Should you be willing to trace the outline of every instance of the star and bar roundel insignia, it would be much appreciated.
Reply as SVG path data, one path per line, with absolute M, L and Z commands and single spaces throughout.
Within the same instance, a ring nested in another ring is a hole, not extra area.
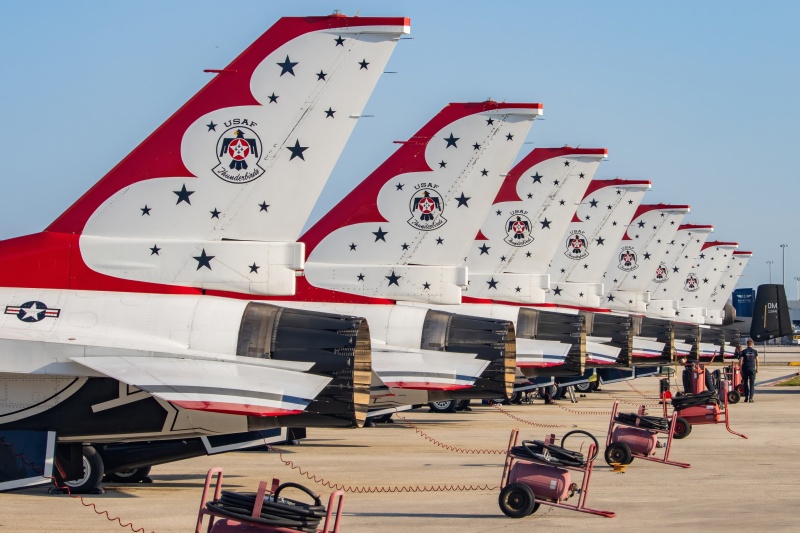
M 53 318 L 58 318 L 60 314 L 60 309 L 56 309 L 50 308 L 42 302 L 38 301 L 29 301 L 17 306 L 7 306 L 5 309 L 5 314 L 16 315 L 19 320 L 30 323 L 34 322 L 38 322 L 48 317 Z
M 532 225 L 531 220 L 526 216 L 528 211 L 520 210 L 514 210 L 505 223 L 505 230 L 507 235 L 503 240 L 510 245 L 517 247 L 525 246 L 531 243 L 533 239 L 531 235 Z
M 262 154 L 262 144 L 260 138 L 250 126 L 256 126 L 255 122 L 238 118 L 224 122 L 225 126 L 229 127 L 218 139 L 216 147 L 216 155 L 219 162 L 212 170 L 219 178 L 230 183 L 246 183 L 254 180 L 261 176 L 265 171 L 259 164 Z

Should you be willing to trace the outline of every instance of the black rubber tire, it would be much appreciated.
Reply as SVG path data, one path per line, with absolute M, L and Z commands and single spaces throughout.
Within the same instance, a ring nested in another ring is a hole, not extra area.
M 523 395 L 524 394 L 520 391 L 514 391 L 508 400 L 510 404 L 521 404 Z
M 605 449 L 605 460 L 610 466 L 615 463 L 625 465 L 630 464 L 633 460 L 630 448 L 627 444 L 619 442 L 612 443 Z
M 577 392 L 584 393 L 593 392 L 592 382 L 586 382 L 578 383 L 574 385 L 576 393 Z
M 556 392 L 553 397 L 554 399 L 559 400 L 560 400 L 566 397 L 568 391 L 566 386 L 558 386 Z
M 82 494 L 92 492 L 100 487 L 104 473 L 104 466 L 102 458 L 93 446 L 83 446 L 82 451 L 83 457 L 84 477 L 78 480 L 65 481 L 61 478 L 56 469 L 55 482 L 57 488 L 68 488 L 70 493 Z
M 428 404 L 431 410 L 436 413 L 452 413 L 456 411 L 456 400 L 447 400 L 445 401 L 431 402 Z
M 455 410 L 458 411 L 462 411 L 466 410 L 469 406 L 470 404 L 470 400 L 468 399 L 464 399 L 462 400 L 456 400 L 455 403 Z
M 507 516 L 513 518 L 522 518 L 535 512 L 536 503 L 534 494 L 531 488 L 527 485 L 520 483 L 513 483 L 506 486 L 501 492 L 499 498 L 499 505 L 503 513 Z
M 734 404 L 738 403 L 741 399 L 741 396 L 739 392 L 735 390 L 731 390 L 733 391 L 728 392 L 728 403 L 730 404 Z
M 600 386 L 600 382 L 599 379 L 591 382 L 590 382 L 592 385 L 592 392 L 594 392 L 598 390 Z
M 682 439 L 687 437 L 691 433 L 692 427 L 690 423 L 685 419 L 681 417 L 677 417 L 675 423 L 675 427 L 673 431 L 673 437 L 676 439 Z
M 149 466 L 144 467 L 109 473 L 105 475 L 105 480 L 116 483 L 137 483 L 147 478 L 152 468 Z

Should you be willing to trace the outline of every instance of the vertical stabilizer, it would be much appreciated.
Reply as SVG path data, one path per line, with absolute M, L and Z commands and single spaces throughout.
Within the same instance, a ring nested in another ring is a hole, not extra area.
M 535 148 L 509 172 L 482 225 L 478 237 L 471 246 L 466 262 L 470 277 L 470 285 L 465 296 L 516 302 L 544 302 L 549 279 L 546 273 L 550 259 L 561 244 L 561 236 L 566 230 L 578 204 L 588 188 L 601 161 L 607 157 L 606 149 L 561 148 Z
M 767 284 L 758 287 L 750 333 L 751 338 L 755 341 L 761 342 L 792 334 L 793 330 L 789 313 L 789 309 L 783 285 Z

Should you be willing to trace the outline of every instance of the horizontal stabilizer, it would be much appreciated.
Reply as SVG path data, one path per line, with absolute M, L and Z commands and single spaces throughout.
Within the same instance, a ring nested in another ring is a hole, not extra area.
M 538 367 L 549 367 L 564 364 L 572 344 L 562 342 L 534 339 L 529 339 L 517 337 L 516 341 L 517 345 L 517 368 Z
M 72 357 L 71 360 L 125 383 L 136 387 L 164 400 L 186 409 L 255 416 L 277 416 L 301 413 L 331 379 L 317 375 L 241 363 L 179 358 L 153 357 Z
M 388 345 L 373 340 L 372 350 L 373 368 L 383 382 L 391 387 L 408 389 L 448 391 L 467 388 L 473 385 L 489 364 L 487 360 L 477 359 L 475 354 L 413 349 Z

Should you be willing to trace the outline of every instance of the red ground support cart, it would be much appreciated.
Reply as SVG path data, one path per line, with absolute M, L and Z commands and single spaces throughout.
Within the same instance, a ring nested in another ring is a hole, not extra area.
M 671 402 L 678 417 L 674 426 L 674 438 L 681 439 L 689 435 L 693 425 L 714 424 L 725 424 L 726 430 L 732 434 L 747 439 L 746 435 L 733 431 L 730 426 L 730 413 L 727 395 L 723 394 L 724 403 L 722 409 L 720 409 L 717 391 L 708 391 L 698 395 L 688 394 L 672 397 Z M 662 400 L 664 417 L 667 417 L 667 397 L 662 394 Z
M 338 490 L 330 495 L 327 511 L 322 505 L 318 497 L 306 488 L 294 483 L 286 483 L 281 486 L 277 479 L 272 480 L 271 490 L 267 490 L 267 482 L 261 481 L 255 494 L 239 494 L 222 491 L 223 472 L 221 468 L 212 468 L 207 473 L 196 524 L 195 533 L 201 533 L 204 516 L 209 516 L 208 533 L 303 533 L 295 529 L 275 524 L 295 522 L 318 523 L 324 514 L 324 522 L 321 530 L 313 526 L 317 533 L 338 533 L 344 496 L 344 491 Z M 310 505 L 281 498 L 280 493 L 283 488 L 293 488 L 302 490 L 314 499 L 314 504 Z M 217 474 L 213 500 L 207 500 L 213 474 Z
M 637 413 L 618 414 L 619 401 L 615 401 L 611 415 L 606 443 L 605 459 L 609 465 L 618 464 L 629 464 L 636 458 L 684 468 L 690 468 L 691 464 L 671 461 L 669 456 L 676 426 L 677 412 L 673 412 L 671 419 L 658 417 L 647 417 L 645 405 L 641 405 Z M 658 434 L 667 434 L 667 440 L 663 458 L 654 457 L 658 446 Z
M 742 380 L 740 365 L 737 363 L 733 363 L 730 365 L 722 368 L 722 374 L 723 378 L 721 388 L 727 395 L 729 404 L 735 404 L 739 402 L 743 394 L 744 396 L 744 387 Z
M 597 440 L 590 434 L 581 430 L 568 432 L 562 439 L 561 446 L 555 446 L 555 436 L 551 435 L 544 441 L 524 441 L 518 446 L 519 429 L 514 429 L 511 433 L 502 477 L 499 501 L 502 512 L 511 518 L 520 518 L 535 513 L 541 505 L 545 505 L 612 518 L 617 514 L 613 512 L 592 509 L 585 506 L 594 462 L 597 452 Z M 588 455 L 584 459 L 581 453 L 568 450 L 563 447 L 568 436 L 579 433 L 587 435 L 595 442 L 589 445 Z M 583 473 L 580 488 L 570 480 L 570 470 Z M 578 498 L 574 505 L 562 503 L 576 494 Z

